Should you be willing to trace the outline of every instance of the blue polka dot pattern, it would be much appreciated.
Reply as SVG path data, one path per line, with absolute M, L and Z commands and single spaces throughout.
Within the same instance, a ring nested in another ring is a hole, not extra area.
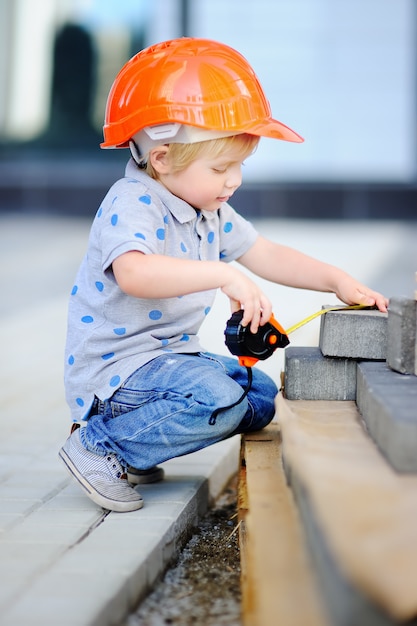
M 68 400 L 74 417 L 78 420 L 84 419 L 95 397 L 109 398 L 128 375 L 148 360 L 160 354 L 198 352 L 200 348 L 197 331 L 206 316 L 210 316 L 215 294 L 215 289 L 167 298 L 128 298 L 121 307 L 122 292 L 105 264 L 127 249 L 143 250 L 151 254 L 164 254 L 182 259 L 216 261 L 228 261 L 233 259 L 235 250 L 245 250 L 255 238 L 254 229 L 243 220 L 224 202 L 220 210 L 209 215 L 174 197 L 166 204 L 167 198 L 159 198 L 157 186 L 131 163 L 127 176 L 116 182 L 103 201 L 96 204 L 96 214 L 89 238 L 87 253 L 83 259 L 78 273 L 67 286 L 71 327 L 65 352 L 65 381 Z M 102 250 L 100 259 L 97 250 Z

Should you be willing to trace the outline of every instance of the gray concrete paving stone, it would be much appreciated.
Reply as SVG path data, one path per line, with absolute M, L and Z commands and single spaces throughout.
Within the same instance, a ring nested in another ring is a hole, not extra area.
M 416 339 L 417 317 L 417 303 L 414 299 L 403 297 L 395 297 L 390 300 L 387 329 L 387 362 L 390 368 L 400 373 L 407 374 L 414 374 L 416 366 Z
M 356 361 L 349 359 L 324 357 L 319 347 L 287 347 L 285 358 L 285 395 L 290 400 L 354 400 L 356 396 Z
M 401 472 L 417 472 L 417 377 L 413 375 L 400 374 L 390 369 L 387 363 L 378 363 L 364 362 L 358 364 L 357 373 L 357 405 L 368 429 L 370 435 L 395 469 Z
M 387 353 L 387 314 L 376 310 L 366 310 L 330 311 L 321 317 L 319 344 L 323 356 L 372 360 L 385 360 Z

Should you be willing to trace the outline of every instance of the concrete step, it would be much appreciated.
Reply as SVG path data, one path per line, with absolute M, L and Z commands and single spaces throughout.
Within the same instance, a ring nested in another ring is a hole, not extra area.
M 362 427 L 360 417 L 354 402 L 290 401 L 280 396 L 277 407 L 282 433 L 284 466 L 302 518 L 312 556 L 332 626 L 386 626 L 415 620 L 417 615 L 417 476 L 399 475 L 386 461 Z
M 417 376 L 401 374 L 391 370 L 387 363 L 379 362 L 364 362 L 357 365 L 357 405 L 371 436 L 395 469 L 401 472 L 417 472 Z

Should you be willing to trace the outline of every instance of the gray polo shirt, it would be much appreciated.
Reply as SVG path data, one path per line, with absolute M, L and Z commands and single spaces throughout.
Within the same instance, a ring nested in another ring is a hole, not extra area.
M 162 185 L 137 168 L 131 159 L 127 164 L 125 176 L 113 185 L 104 199 L 96 215 L 91 228 L 87 252 L 81 264 L 70 296 L 65 364 L 65 383 L 67 399 L 74 420 L 82 419 L 89 411 L 95 395 L 102 400 L 108 399 L 138 367 L 165 352 L 194 353 L 201 350 L 197 333 L 212 305 L 216 290 L 210 290 L 183 296 L 163 299 L 140 299 L 126 295 L 117 285 L 112 269 L 112 261 L 123 253 L 134 250 L 149 254 L 160 254 L 184 259 L 222 261 L 229 262 L 238 258 L 254 244 L 257 234 L 253 226 L 225 203 L 215 212 L 198 211 L 184 201 L 173 195 Z

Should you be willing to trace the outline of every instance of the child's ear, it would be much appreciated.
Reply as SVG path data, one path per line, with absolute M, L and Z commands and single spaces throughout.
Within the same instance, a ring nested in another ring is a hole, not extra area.
M 159 174 L 165 174 L 169 173 L 170 166 L 169 165 L 169 159 L 168 154 L 169 146 L 165 145 L 156 147 L 150 151 L 149 156 L 150 163 L 155 171 Z

